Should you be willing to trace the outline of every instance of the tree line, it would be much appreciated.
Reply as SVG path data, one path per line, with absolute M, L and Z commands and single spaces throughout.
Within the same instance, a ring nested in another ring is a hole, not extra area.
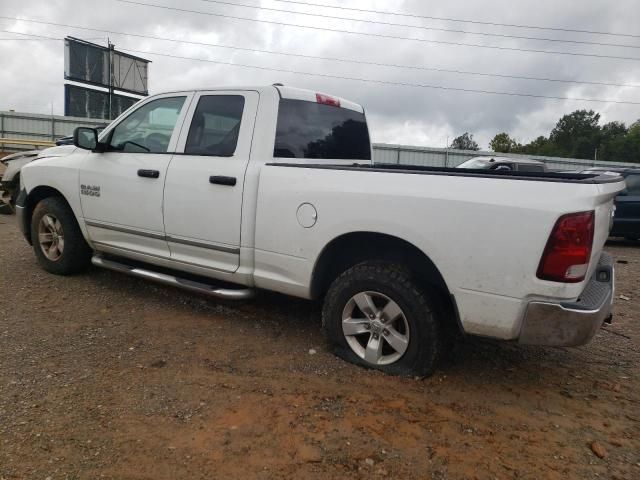
M 490 142 L 488 147 L 493 151 L 499 153 L 512 153 L 570 158 L 593 159 L 618 162 L 635 162 L 640 163 L 640 119 L 628 127 L 622 122 L 615 121 L 600 125 L 600 114 L 590 110 L 577 110 L 560 118 L 555 126 L 548 136 L 541 136 L 526 144 L 521 144 L 505 132 L 496 134 Z M 480 150 L 477 142 L 473 139 L 473 135 L 467 132 L 453 140 L 450 148 L 469 150 Z

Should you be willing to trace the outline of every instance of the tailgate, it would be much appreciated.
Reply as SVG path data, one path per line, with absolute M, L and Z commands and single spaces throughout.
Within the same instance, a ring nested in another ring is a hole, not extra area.
M 591 260 L 588 273 L 586 278 L 590 278 L 596 268 L 613 223 L 613 217 L 615 209 L 614 204 L 614 199 L 618 193 L 625 188 L 625 182 L 623 177 L 619 176 L 619 181 L 598 184 L 596 195 L 593 200 L 593 208 L 595 211 L 595 225 L 593 246 Z

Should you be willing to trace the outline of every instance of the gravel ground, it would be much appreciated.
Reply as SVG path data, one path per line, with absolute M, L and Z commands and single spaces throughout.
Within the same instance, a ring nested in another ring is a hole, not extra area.
M 572 349 L 533 348 L 475 339 L 462 340 L 433 377 L 423 380 L 389 377 L 344 363 L 327 352 L 320 327 L 318 305 L 265 293 L 249 303 L 220 303 L 107 271 L 92 270 L 78 277 L 55 277 L 39 269 L 13 218 L 0 216 L 0 479 L 116 479 L 315 478 L 552 479 L 640 479 L 640 324 L 640 246 L 614 242 L 607 248 L 617 259 L 618 286 L 614 325 L 606 326 L 589 346 Z

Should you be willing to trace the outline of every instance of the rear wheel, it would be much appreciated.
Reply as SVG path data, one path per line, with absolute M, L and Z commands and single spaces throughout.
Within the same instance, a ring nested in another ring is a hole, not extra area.
M 365 367 L 378 369 L 390 374 L 427 376 L 433 372 L 440 351 L 441 341 L 441 330 L 436 317 L 435 304 L 426 291 L 417 285 L 409 272 L 400 266 L 384 262 L 366 262 L 355 266 L 345 272 L 333 282 L 326 296 L 323 311 L 323 319 L 333 352 L 343 359 Z
M 86 242 L 78 225 L 75 216 L 69 206 L 61 197 L 48 197 L 38 203 L 34 210 L 31 223 L 31 237 L 35 254 L 41 266 L 50 273 L 61 275 L 66 275 L 80 272 L 89 265 L 92 251 Z

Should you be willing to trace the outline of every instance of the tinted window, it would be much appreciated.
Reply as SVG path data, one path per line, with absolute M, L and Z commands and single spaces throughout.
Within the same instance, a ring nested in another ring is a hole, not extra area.
M 185 148 L 185 153 L 192 154 L 216 156 L 232 156 L 236 149 L 241 122 L 244 105 L 244 97 L 240 95 L 213 95 L 200 97 L 190 128 Z
M 116 126 L 111 135 L 110 149 L 115 151 L 130 152 L 166 153 L 172 135 L 179 115 L 186 97 L 171 97 L 158 99 L 150 102 L 135 110 Z
M 371 160 L 371 154 L 369 136 L 364 114 L 344 108 L 300 100 L 282 99 L 279 105 L 278 119 L 274 152 L 274 157 L 289 158 L 336 159 Z
M 626 177 L 626 187 L 629 195 L 640 195 L 640 174 L 631 174 Z
M 530 164 L 518 164 L 518 169 L 519 171 L 528 172 L 541 172 L 545 171 L 544 165 Z

